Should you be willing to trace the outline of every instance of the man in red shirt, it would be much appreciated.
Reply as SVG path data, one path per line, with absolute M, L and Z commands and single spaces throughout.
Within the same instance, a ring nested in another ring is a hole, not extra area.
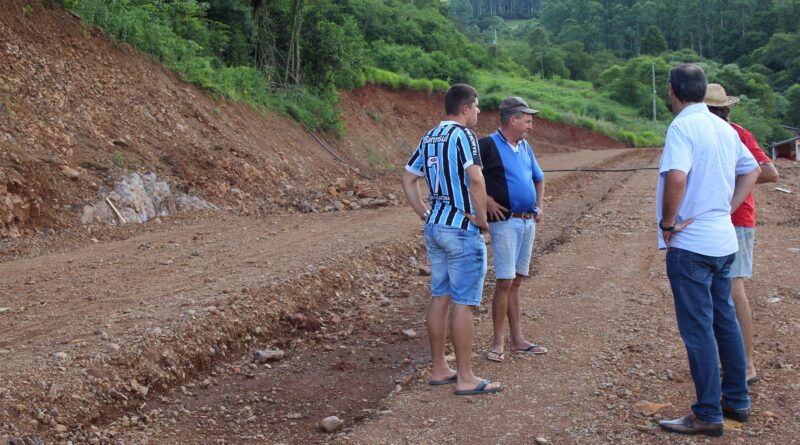
M 744 286 L 744 279 L 752 277 L 752 257 L 755 234 L 755 202 L 751 192 L 741 206 L 732 213 L 732 221 L 736 230 L 739 247 L 734 262 L 731 266 L 732 279 L 732 296 L 736 309 L 737 318 L 741 327 L 744 341 L 747 364 L 747 383 L 752 384 L 760 380 L 756 372 L 752 357 L 752 317 Z M 761 172 L 756 183 L 776 182 L 779 176 L 777 171 L 770 159 L 760 148 L 754 136 L 749 131 L 733 122 L 729 122 L 761 167 Z M 727 121 L 732 106 L 740 102 L 739 98 L 727 95 L 723 87 L 718 84 L 709 84 L 704 101 L 712 113 Z

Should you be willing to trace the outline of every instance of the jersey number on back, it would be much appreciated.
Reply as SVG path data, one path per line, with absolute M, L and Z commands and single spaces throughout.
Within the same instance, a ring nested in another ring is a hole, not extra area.
M 438 157 L 428 157 L 427 160 L 427 165 L 431 182 L 432 193 L 437 196 L 441 194 L 441 188 L 439 172 L 439 161 Z

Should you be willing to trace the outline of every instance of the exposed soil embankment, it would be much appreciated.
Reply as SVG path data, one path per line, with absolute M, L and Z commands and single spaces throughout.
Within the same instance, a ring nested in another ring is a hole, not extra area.
M 376 205 L 394 204 L 380 173 L 397 169 L 425 131 L 443 115 L 441 95 L 370 87 L 341 93 L 340 104 L 347 131 L 343 139 L 321 134 L 330 151 L 295 122 L 274 114 L 257 112 L 246 106 L 212 98 L 195 86 L 184 83 L 173 73 L 125 44 L 113 42 L 100 30 L 82 25 L 79 19 L 58 8 L 44 8 L 34 1 L 31 15 L 27 16 L 18 2 L 2 0 L 3 7 L 8 13 L 0 16 L 0 216 L 0 237 L 15 237 L 74 227 L 98 222 L 87 217 L 86 205 L 108 196 L 122 176 L 132 173 L 154 173 L 177 192 L 196 195 L 227 211 L 263 214 L 288 211 L 317 212 L 347 210 L 362 206 L 358 199 L 387 199 Z M 618 148 L 624 145 L 600 135 L 537 119 L 531 140 L 540 151 L 562 151 L 577 148 Z M 483 113 L 478 134 L 492 132 L 498 123 L 496 113 Z M 338 187 L 330 188 L 337 178 L 347 179 Z M 358 172 L 377 179 L 368 182 Z M 131 208 L 130 212 L 141 213 L 143 209 Z

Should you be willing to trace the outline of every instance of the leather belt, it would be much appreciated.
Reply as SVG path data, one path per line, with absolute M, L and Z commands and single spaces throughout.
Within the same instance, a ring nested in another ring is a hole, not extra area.
M 533 213 L 528 213 L 512 212 L 510 216 L 513 218 L 519 218 L 527 220 L 533 218 L 535 214 Z

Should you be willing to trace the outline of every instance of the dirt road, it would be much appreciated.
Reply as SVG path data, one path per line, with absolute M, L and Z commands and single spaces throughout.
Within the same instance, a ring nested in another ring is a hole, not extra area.
M 484 304 L 477 315 L 476 358 L 478 374 L 503 382 L 508 389 L 496 397 L 456 398 L 447 387 L 425 386 L 427 360 L 423 316 L 428 291 L 419 223 L 407 207 L 318 215 L 284 216 L 264 219 L 204 214 L 135 230 L 114 229 L 94 243 L 82 237 L 48 244 L 49 254 L 22 249 L 17 259 L 0 264 L 0 306 L 10 309 L 0 315 L 0 436 L 44 438 L 53 443 L 270 443 L 529 443 L 540 436 L 552 443 L 675 443 L 683 440 L 652 429 L 658 417 L 682 415 L 691 401 L 692 387 L 663 269 L 663 255 L 653 247 L 654 171 L 548 175 L 546 221 L 539 227 L 533 277 L 523 288 L 525 331 L 552 351 L 542 358 L 510 357 L 502 365 L 481 360 L 491 332 L 490 299 L 493 276 L 487 276 Z M 797 374 L 800 287 L 794 271 L 799 254 L 787 249 L 800 247 L 797 194 L 782 195 L 763 185 L 758 196 L 761 212 L 756 277 L 748 284 L 757 324 L 756 355 L 765 382 L 753 387 L 755 418 L 748 425 L 731 425 L 725 442 L 782 443 L 781 438 L 800 432 Z M 628 167 L 655 164 L 658 151 L 610 150 L 541 156 L 545 169 L 587 166 Z M 331 435 L 316 430 L 318 420 L 334 414 L 346 421 L 343 432 Z M 279 348 L 286 356 L 276 363 L 253 363 L 253 351 Z M 781 184 L 800 191 L 800 174 L 788 169 Z M 659 407 L 645 402 L 670 404 L 647 416 L 641 412 Z

